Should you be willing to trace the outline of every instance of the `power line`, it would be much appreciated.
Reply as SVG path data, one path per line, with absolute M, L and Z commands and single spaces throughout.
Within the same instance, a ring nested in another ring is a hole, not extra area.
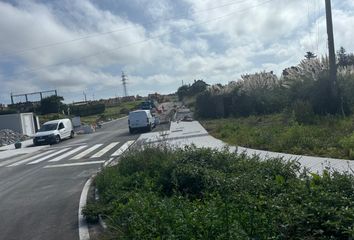
M 45 65 L 37 68 L 34 68 L 27 70 L 11 74 L 4 75 L 2 76 L 6 78 L 19 75 L 26 73 L 29 73 L 39 71 L 44 69 L 53 67 L 61 65 L 68 63 L 79 62 L 82 60 L 100 55 L 102 55 L 110 53 L 114 51 L 120 50 L 124 48 L 140 44 L 159 38 L 166 35 L 185 31 L 193 27 L 216 21 L 218 21 L 224 18 L 229 17 L 238 13 L 246 12 L 248 10 L 253 9 L 271 2 L 276 0 L 268 0 L 256 5 L 237 11 L 232 12 L 228 14 L 211 19 L 208 20 L 203 22 L 196 23 L 186 27 L 182 30 L 171 31 L 166 33 L 165 33 L 139 41 L 130 43 L 114 48 L 107 50 L 102 51 L 92 54 L 73 59 L 73 58 L 63 61 L 62 62 L 49 65 Z
M 133 29 L 139 28 L 141 26 L 134 26 L 132 27 L 127 27 L 113 30 L 105 32 L 101 32 L 96 34 L 91 34 L 77 38 L 71 39 L 65 41 L 55 42 L 51 43 L 24 49 L 14 52 L 10 54 L 0 54 L 0 57 L 4 58 L 9 57 L 13 55 L 20 55 L 27 52 L 41 49 L 46 48 L 54 47 L 79 41 L 92 38 L 104 36 L 102 35 L 109 35 L 114 33 L 127 31 Z M 197 14 L 229 6 L 249 1 L 247 0 L 242 0 L 240 1 L 235 1 L 215 7 L 197 11 L 192 12 L 193 14 Z M 176 19 L 184 17 L 188 17 L 191 13 L 188 12 L 187 14 L 181 15 L 174 17 L 170 18 L 166 18 L 162 20 L 157 20 L 149 21 L 148 24 L 153 24 L 153 23 Z

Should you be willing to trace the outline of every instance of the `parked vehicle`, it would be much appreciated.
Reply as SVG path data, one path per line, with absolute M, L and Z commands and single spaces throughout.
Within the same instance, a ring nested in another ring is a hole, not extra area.
M 44 123 L 37 133 L 36 132 L 35 136 L 33 140 L 34 145 L 47 144 L 59 143 L 62 139 L 69 138 L 73 138 L 75 134 L 74 133 L 73 127 L 72 123 L 70 119 L 58 119 L 60 120 L 55 120 Z
M 155 119 L 152 115 L 150 111 L 151 110 L 137 110 L 129 113 L 128 122 L 129 128 L 129 132 L 133 134 L 134 130 L 145 129 L 149 131 L 151 131 L 154 126 L 155 128 Z
M 149 100 L 142 102 L 140 106 L 140 109 L 145 110 L 151 110 L 155 108 L 156 108 L 156 106 L 153 100 Z

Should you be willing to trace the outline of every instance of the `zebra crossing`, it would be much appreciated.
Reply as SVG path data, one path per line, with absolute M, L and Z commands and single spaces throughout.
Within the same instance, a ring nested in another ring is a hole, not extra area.
M 128 141 L 123 143 L 119 142 L 114 142 L 106 144 L 102 144 L 88 145 L 87 144 L 75 146 L 70 146 L 61 148 L 53 149 L 49 148 L 43 152 L 39 152 L 32 156 L 26 156 L 22 157 L 16 161 L 4 161 L 2 164 L 0 161 L 0 167 L 5 167 L 10 168 L 18 166 L 34 165 L 39 163 L 46 162 L 51 165 L 44 166 L 44 168 L 62 167 L 69 166 L 78 166 L 94 164 L 102 164 L 106 160 L 111 159 L 110 160 L 120 155 L 128 149 L 135 141 Z M 61 163 L 61 161 L 65 161 L 65 163 Z M 102 160 L 103 157 L 105 160 Z

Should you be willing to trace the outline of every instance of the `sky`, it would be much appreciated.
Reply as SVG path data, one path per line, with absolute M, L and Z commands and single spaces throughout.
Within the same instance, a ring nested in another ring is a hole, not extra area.
M 165 94 L 175 92 L 182 83 L 188 84 L 197 79 L 202 79 L 211 84 L 219 83 L 226 84 L 231 81 L 237 81 L 242 74 L 264 71 L 273 71 L 279 76 L 284 68 L 296 65 L 303 59 L 306 52 L 311 51 L 322 57 L 327 51 L 327 43 L 324 0 L 134 0 L 7 0 L 0 3 L 0 103 L 10 103 L 10 93 L 17 94 L 56 89 L 59 95 L 64 96 L 65 102 L 82 101 L 85 93 L 88 100 L 122 96 L 121 72 L 124 71 L 128 78 L 127 90 L 129 95 L 145 95 L 156 92 Z M 332 0 L 333 19 L 336 49 L 342 46 L 349 52 L 354 52 L 354 0 Z M 16 101 L 25 101 L 19 97 Z

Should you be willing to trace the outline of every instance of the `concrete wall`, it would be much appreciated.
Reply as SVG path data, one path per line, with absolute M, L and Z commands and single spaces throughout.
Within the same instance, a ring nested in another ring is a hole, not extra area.
M 33 113 L 21 113 L 20 116 L 21 114 L 22 131 L 22 133 L 28 136 L 31 136 L 35 134 L 35 123 L 33 115 Z
M 0 115 L 0 129 L 9 129 L 19 133 L 22 133 L 22 126 L 21 115 L 19 114 L 9 114 L 7 115 Z
M 33 118 L 33 113 L 23 113 L 19 114 L 16 114 L 0 115 L 0 129 L 9 129 L 19 133 L 24 134 L 30 136 L 34 135 L 36 130 L 35 125 L 34 116 Z

